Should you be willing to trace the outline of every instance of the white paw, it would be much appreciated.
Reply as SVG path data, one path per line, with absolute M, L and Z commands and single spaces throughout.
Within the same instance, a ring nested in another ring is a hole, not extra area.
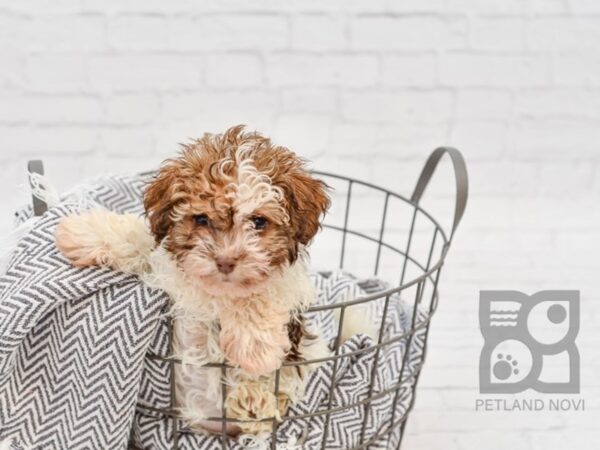
M 106 252 L 103 252 L 103 247 L 101 237 L 97 235 L 93 226 L 94 216 L 90 213 L 79 215 L 74 215 L 62 218 L 57 227 L 55 233 L 55 238 L 57 247 L 65 257 L 69 259 L 74 266 L 81 267 L 96 265 L 103 265 L 108 263 Z

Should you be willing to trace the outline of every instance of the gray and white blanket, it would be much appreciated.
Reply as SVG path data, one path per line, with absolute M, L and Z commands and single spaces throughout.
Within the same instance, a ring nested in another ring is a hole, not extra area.
M 173 420 L 135 405 L 169 408 L 169 364 L 149 358 L 148 353 L 167 355 L 168 341 L 165 311 L 168 300 L 166 293 L 146 287 L 134 276 L 99 268 L 74 269 L 55 247 L 53 233 L 60 217 L 80 211 L 80 205 L 65 201 L 48 210 L 21 238 L 0 281 L 0 442 L 10 442 L 13 449 L 124 449 L 132 447 L 165 450 L 173 448 Z M 303 416 L 282 422 L 276 436 L 278 448 L 320 448 L 323 438 L 330 449 L 352 448 L 360 443 L 363 426 L 365 443 L 375 436 L 369 448 L 394 447 L 400 437 L 400 429 L 384 434 L 392 419 L 400 419 L 412 400 L 411 376 L 422 362 L 423 332 L 418 332 L 412 340 L 406 359 L 405 378 L 396 403 L 393 387 L 398 381 L 408 339 L 400 339 L 381 349 L 377 357 L 375 351 L 359 352 L 375 343 L 366 335 L 357 335 L 340 346 L 340 353 L 349 355 L 338 360 L 331 399 L 333 362 L 324 363 L 313 374 L 307 385 L 305 399 L 291 408 L 290 416 Z M 142 213 L 141 195 L 145 180 L 142 176 L 104 178 L 87 187 L 86 194 L 92 203 L 120 213 Z M 385 287 L 380 281 L 358 281 L 348 273 L 313 274 L 318 293 L 317 304 L 329 304 L 350 299 Z M 384 329 L 384 340 L 398 336 L 410 328 L 413 309 L 396 297 L 391 297 Z M 185 433 L 178 434 L 178 449 L 222 449 L 220 437 Z M 338 329 L 333 312 L 308 314 L 308 326 L 319 327 L 330 340 Z M 243 437 L 228 441 L 228 449 L 269 448 L 271 440 L 259 441 Z M 325 416 L 306 416 L 329 407 L 334 408 L 325 426 Z M 18 220 L 25 221 L 32 215 L 29 207 L 17 213 Z M 374 315 L 381 315 L 383 303 L 379 300 L 373 304 Z M 360 403 L 370 393 L 375 396 L 368 409 Z M 375 378 L 371 392 L 371 376 Z

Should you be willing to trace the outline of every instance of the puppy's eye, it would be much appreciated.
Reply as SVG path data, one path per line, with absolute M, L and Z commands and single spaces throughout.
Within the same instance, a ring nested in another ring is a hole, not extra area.
M 260 230 L 265 229 L 268 222 L 267 219 L 261 216 L 256 216 L 251 219 L 255 229 Z
M 203 226 L 208 226 L 209 224 L 209 220 L 207 215 L 205 214 L 201 214 L 199 215 L 195 215 L 194 218 L 196 225 Z

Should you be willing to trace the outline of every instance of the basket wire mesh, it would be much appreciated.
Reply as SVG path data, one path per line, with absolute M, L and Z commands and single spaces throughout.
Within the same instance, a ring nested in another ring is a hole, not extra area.
M 396 448 L 400 448 L 408 416 L 415 403 L 415 392 L 427 349 L 426 345 L 430 322 L 439 300 L 438 283 L 442 267 L 453 236 L 465 210 L 468 193 L 468 179 L 464 159 L 458 150 L 448 147 L 440 147 L 431 154 L 424 167 L 411 197 L 407 198 L 379 186 L 343 176 L 321 172 L 313 173 L 327 182 L 331 180 L 345 185 L 345 196 L 341 225 L 325 221 L 323 228 L 338 234 L 340 239 L 339 268 L 345 270 L 348 256 L 347 244 L 349 237 L 365 240 L 376 246 L 372 275 L 377 276 L 382 268 L 382 256 L 385 251 L 401 256 L 401 263 L 397 268 L 397 285 L 347 301 L 325 305 L 319 305 L 309 308 L 308 313 L 335 309 L 339 311 L 337 329 L 331 356 L 304 361 L 285 361 L 282 366 L 299 366 L 332 361 L 333 365 L 326 408 L 300 415 L 285 414 L 278 421 L 275 417 L 261 420 L 271 422 L 271 450 L 278 448 L 276 436 L 279 425 L 284 421 L 322 416 L 324 420 L 323 436 L 321 450 L 326 450 L 331 414 L 357 407 L 364 407 L 364 419 L 361 429 L 359 443 L 350 450 L 365 449 L 377 441 L 399 431 Z M 446 153 L 452 160 L 456 182 L 456 201 L 451 232 L 447 235 L 437 221 L 418 204 L 441 158 Z M 371 346 L 340 354 L 342 330 L 347 309 L 352 306 L 379 301 L 383 301 L 383 311 L 376 342 Z M 334 406 L 333 402 L 336 376 L 341 359 L 353 357 L 375 351 L 367 397 L 349 404 Z M 171 449 L 179 449 L 180 433 L 199 433 L 183 427 L 177 413 L 175 393 L 175 367 L 182 362 L 170 356 L 173 352 L 173 324 L 171 319 L 168 324 L 169 355 L 148 354 L 148 358 L 169 364 L 170 408 L 160 408 L 141 403 L 137 405 L 137 411 L 158 414 L 172 421 Z M 373 236 L 350 227 L 349 219 L 354 197 L 353 192 L 358 187 L 384 196 L 379 225 Z M 406 344 L 397 381 L 393 385 L 375 392 L 375 374 L 382 349 L 403 340 Z M 405 300 L 409 291 L 413 290 L 411 325 L 409 329 L 388 339 L 384 339 L 384 328 L 392 296 L 401 294 Z M 410 208 L 410 223 L 404 247 L 400 247 L 386 238 L 386 226 L 388 222 L 391 201 L 399 201 Z M 391 415 L 387 425 L 368 438 L 365 432 L 369 418 L 371 403 L 387 395 L 393 396 Z M 222 416 L 206 419 L 221 423 L 220 441 L 222 450 L 227 450 L 230 437 L 225 430 L 228 423 L 239 423 L 239 420 L 228 417 L 225 401 L 227 396 L 227 372 L 231 367 L 224 363 L 213 363 L 206 366 L 221 368 Z M 429 238 L 425 261 L 421 262 L 412 254 L 417 220 L 426 220 L 434 231 Z M 409 350 L 416 332 L 423 332 L 423 353 L 420 360 L 412 369 L 407 371 Z M 398 406 L 402 390 L 408 390 L 408 405 L 402 411 Z M 279 393 L 280 368 L 275 373 L 274 392 L 276 399 Z M 411 266 L 417 270 L 417 276 L 407 278 L 408 270 Z M 30 171 L 40 170 L 34 161 Z M 417 319 L 418 311 L 425 311 L 425 316 Z

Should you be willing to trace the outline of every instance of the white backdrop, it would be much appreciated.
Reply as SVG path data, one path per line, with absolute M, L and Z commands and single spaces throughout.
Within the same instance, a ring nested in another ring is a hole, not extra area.
M 600 448 L 600 386 L 600 289 L 598 283 L 600 240 L 600 2 L 593 0 L 268 0 L 117 0 L 101 1 L 80 0 L 0 0 L 0 164 L 1 234 L 10 230 L 13 210 L 28 199 L 24 175 L 27 158 L 43 158 L 50 178 L 61 190 L 103 172 L 138 171 L 153 168 L 164 158 L 176 152 L 178 142 L 243 122 L 312 160 L 314 168 L 350 175 L 409 195 L 426 155 L 438 144 L 451 144 L 464 151 L 471 177 L 470 203 L 443 273 L 441 305 L 432 327 L 429 353 L 404 446 L 407 450 L 434 450 Z M 582 358 L 582 391 L 586 412 L 476 413 L 473 406 L 478 395 L 477 368 L 482 339 L 476 322 L 479 289 L 515 289 L 530 293 L 544 289 L 580 289 L 582 293 L 582 325 L 578 343 Z M 454 187 L 449 167 L 442 168 L 425 200 L 437 215 L 449 216 Z

